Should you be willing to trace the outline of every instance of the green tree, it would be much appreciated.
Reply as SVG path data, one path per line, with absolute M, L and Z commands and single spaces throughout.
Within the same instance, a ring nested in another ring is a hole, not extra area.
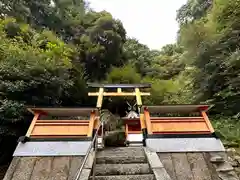
M 72 73 L 76 70 L 72 64 L 71 59 L 74 50 L 65 44 L 50 32 L 48 31 L 43 31 L 42 33 L 38 33 L 23 24 L 19 24 L 14 21 L 14 19 L 0 20 L 0 91 L 0 111 L 1 109 L 0 118 L 1 124 L 12 124 L 23 121 L 25 118 L 25 105 L 48 106 L 59 106 L 63 104 L 67 104 L 67 102 L 63 102 L 69 94 L 69 90 L 76 86 L 79 90 L 79 92 L 84 91 L 85 86 L 78 86 L 79 84 L 75 84 L 74 77 L 72 77 Z M 12 32 L 10 28 L 19 26 L 19 32 L 16 32 L 16 35 L 10 38 L 8 33 Z M 32 36 L 30 41 L 26 42 L 25 43 L 24 38 L 29 32 Z M 78 78 L 81 77 L 82 72 L 78 72 Z M 78 98 L 74 100 L 78 103 Z
M 126 65 L 126 66 L 119 68 L 113 68 L 109 74 L 108 74 L 107 78 L 107 82 L 110 83 L 118 83 L 129 84 L 140 83 L 141 79 L 141 75 L 140 74 L 136 72 L 135 68 L 130 65 Z
M 124 63 L 122 56 L 122 47 L 125 40 L 125 35 L 126 33 L 123 27 L 121 22 L 113 19 L 109 13 L 103 11 L 99 13 L 93 12 L 86 13 L 84 25 L 85 29 L 85 34 L 79 36 L 80 42 L 76 44 L 79 48 L 81 59 L 85 66 L 86 71 L 88 75 L 91 80 L 102 80 L 106 78 L 105 74 L 110 71 L 111 66 L 122 66 Z
M 185 24 L 193 22 L 193 21 L 201 18 L 206 15 L 206 14 L 210 7 L 212 7 L 213 3 L 213 0 L 188 0 L 187 3 L 182 6 L 177 12 L 177 19 L 180 24 Z
M 239 84 L 237 79 L 238 75 L 238 63 L 239 43 L 238 38 L 239 32 L 239 18 L 240 2 L 227 0 L 215 0 L 212 7 L 207 14 L 198 19 L 196 19 L 190 23 L 181 27 L 180 32 L 179 41 L 183 47 L 185 52 L 185 58 L 190 60 L 187 62 L 197 70 L 192 73 L 194 85 L 194 93 L 197 95 L 196 102 L 202 102 L 207 101 L 215 104 L 215 113 L 222 113 L 232 115 L 238 113 L 240 109 L 237 105 L 239 102 Z
M 134 67 L 135 67 L 137 72 L 141 74 L 143 76 L 147 75 L 148 72 L 151 72 L 151 65 L 152 61 L 155 56 L 159 55 L 159 52 L 157 51 L 152 51 L 145 45 L 138 42 L 139 41 L 133 38 L 131 39 L 129 38 L 124 44 L 123 48 L 124 54 L 124 59 Z

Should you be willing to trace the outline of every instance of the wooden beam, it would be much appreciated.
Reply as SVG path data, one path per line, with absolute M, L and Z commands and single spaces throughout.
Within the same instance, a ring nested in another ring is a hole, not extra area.
M 28 129 L 27 134 L 26 132 L 26 137 L 30 137 L 31 134 L 38 119 L 40 115 L 40 113 L 35 113 L 35 115 L 31 123 L 29 128 Z
M 142 105 L 141 94 L 140 90 L 138 89 L 140 88 L 135 88 L 135 92 L 136 96 L 137 105 L 140 106 Z
M 142 131 L 128 131 L 128 134 L 142 134 Z
M 125 136 L 127 140 L 128 134 L 128 124 L 125 124 Z
M 146 125 L 144 119 L 144 114 L 140 114 L 140 119 L 141 129 L 145 129 L 146 127 Z
M 148 134 L 153 134 L 152 129 L 151 120 L 150 119 L 150 115 L 148 111 L 146 110 L 144 110 L 144 113 L 146 125 Z
M 170 135 L 179 135 L 183 134 L 188 135 L 195 135 L 193 134 L 198 135 L 206 134 L 204 135 L 209 134 L 209 136 L 211 132 L 209 131 L 174 131 L 176 130 L 172 131 L 168 131 L 164 130 L 166 131 L 154 131 L 153 134 L 158 134 L 167 135 L 165 134 Z
M 32 135 L 31 137 L 35 139 L 39 139 L 38 138 L 42 139 L 46 139 L 53 138 L 55 139 L 60 138 L 58 139 L 63 138 L 86 138 L 86 135 Z
M 103 92 L 103 96 L 135 96 L 138 95 L 134 92 L 130 93 L 132 92 Z M 99 92 L 91 92 L 87 94 L 89 95 L 87 96 L 99 96 Z M 150 96 L 151 94 L 147 92 L 140 92 L 140 95 L 143 96 Z
M 63 123 L 60 122 L 56 123 L 36 123 L 35 126 L 89 126 L 89 123 Z
M 56 126 L 52 125 L 54 126 L 34 126 L 34 128 L 32 132 L 31 133 L 31 138 L 34 134 L 36 137 L 36 135 L 53 136 L 53 135 L 58 136 L 58 135 L 65 136 L 74 135 L 72 136 L 81 135 L 87 136 L 89 128 L 88 129 L 88 125 L 86 126 L 79 125 L 65 126 Z
M 120 93 L 122 92 L 122 89 L 121 88 L 117 88 L 117 92 Z
M 103 84 L 91 83 L 87 83 L 88 87 L 101 88 L 151 88 L 151 84 Z
M 99 90 L 97 102 L 97 108 L 101 108 L 103 99 L 104 88 L 99 88 Z
M 68 123 L 89 123 L 89 120 L 39 120 L 35 123 L 37 124 L 42 123 L 48 124 L 49 123 L 63 123 L 61 124 Z
M 189 113 L 187 114 L 196 112 L 205 111 L 205 112 L 209 109 L 209 105 L 200 105 L 184 104 L 171 104 L 173 105 L 168 105 L 152 106 L 144 106 L 145 109 L 146 107 L 151 114 L 151 112 L 153 113 L 157 112 L 158 113 Z M 204 109 L 205 110 L 200 110 L 200 109 Z
M 94 123 L 94 128 L 96 131 L 99 126 L 101 122 L 100 121 L 100 117 L 96 117 Z
M 208 127 L 212 134 L 214 131 L 214 129 L 205 111 L 201 111 L 201 113 Z
M 59 116 L 89 116 L 92 111 L 98 111 L 98 109 L 94 107 L 95 108 L 90 107 L 74 108 L 65 108 L 61 107 L 57 108 L 49 107 L 35 107 L 33 108 L 28 108 L 28 112 L 29 111 L 33 113 L 34 116 L 36 112 L 37 113 L 40 113 L 42 115 Z
M 172 120 L 174 119 L 163 119 L 165 120 L 158 119 L 154 119 L 154 121 L 151 117 L 151 123 L 182 123 L 186 122 L 191 123 L 201 122 L 205 123 L 205 120 L 204 119 L 200 120 L 196 120 L 182 119 Z
M 197 116 L 182 117 L 171 117 L 165 116 L 167 117 L 151 117 L 151 120 L 188 120 L 186 119 L 193 120 L 201 120 L 205 121 L 203 117 Z
M 94 112 L 92 112 L 90 116 L 89 127 L 87 136 L 90 137 L 92 137 L 94 126 L 95 118 L 96 116 Z

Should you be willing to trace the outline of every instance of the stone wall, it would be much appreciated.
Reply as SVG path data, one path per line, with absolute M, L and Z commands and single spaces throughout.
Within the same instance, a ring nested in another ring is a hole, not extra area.
M 84 157 L 82 156 L 68 156 L 64 157 L 14 157 L 7 171 L 3 180 L 72 180 L 76 173 L 78 168 L 80 167 Z
M 228 155 L 228 160 L 235 170 L 240 180 L 240 149 L 238 148 L 229 148 L 226 150 Z
M 172 180 L 239 180 L 239 178 L 228 160 L 226 153 L 204 153 L 198 152 L 200 153 L 157 153 L 166 170 L 170 176 Z

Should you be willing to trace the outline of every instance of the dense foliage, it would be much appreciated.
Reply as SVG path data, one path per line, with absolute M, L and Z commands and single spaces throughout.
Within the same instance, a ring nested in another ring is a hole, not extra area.
M 178 39 L 177 43 L 182 49 L 183 54 L 180 59 L 185 63 L 189 72 L 187 78 L 192 84 L 191 86 L 187 85 L 185 89 L 192 94 L 191 102 L 199 103 L 203 102 L 211 103 L 215 105 L 210 112 L 213 116 L 215 128 L 220 131 L 223 139 L 230 141 L 234 141 L 239 144 L 240 135 L 239 135 L 240 89 L 239 76 L 240 78 L 240 65 L 239 57 L 240 53 L 239 49 L 240 21 L 240 1 L 222 0 L 190 0 L 180 8 L 177 15 L 177 19 L 180 24 L 180 29 L 178 35 Z
M 240 110 L 240 97 L 239 90 L 240 86 L 239 81 L 239 38 L 240 28 L 239 23 L 240 1 L 220 0 L 208 1 L 204 1 L 209 4 L 208 8 L 204 8 L 200 9 L 202 12 L 196 16 L 195 12 L 190 12 L 192 21 L 181 21 L 183 12 L 186 11 L 184 6 L 180 9 L 178 19 L 182 22 L 179 34 L 179 43 L 185 52 L 184 59 L 187 59 L 189 66 L 193 67 L 196 70 L 191 74 L 194 84 L 194 93 L 196 96 L 194 101 L 208 101 L 216 105 L 214 109 L 216 113 L 223 113 L 226 115 L 236 115 Z M 192 0 L 188 2 L 189 11 L 194 11 Z M 199 0 L 199 4 L 204 2 Z
M 240 110 L 240 62 L 239 38 L 240 32 L 240 1 L 224 0 L 190 0 L 178 10 L 177 17 L 180 27 L 177 42 L 163 47 L 160 51 L 150 50 L 147 46 L 140 43 L 135 39 L 126 37 L 126 32 L 120 20 L 114 19 L 110 13 L 104 11 L 96 12 L 90 9 L 87 3 L 82 0 L 44 0 L 40 1 L 32 0 L 24 0 L 14 1 L 0 0 L 0 136 L 13 135 L 17 137 L 25 132 L 30 121 L 29 114 L 26 110 L 26 106 L 84 106 L 95 105 L 95 100 L 87 97 L 87 90 L 86 81 L 117 83 L 138 83 L 147 82 L 152 84 L 151 97 L 144 100 L 145 104 L 166 104 L 173 103 L 177 104 L 192 103 L 211 103 L 215 105 L 211 112 L 212 115 L 228 116 L 228 121 L 237 121 Z M 225 117 L 217 119 L 216 127 L 224 128 L 218 123 Z M 239 132 L 230 136 L 239 136 Z M 118 98 L 116 105 L 120 102 Z

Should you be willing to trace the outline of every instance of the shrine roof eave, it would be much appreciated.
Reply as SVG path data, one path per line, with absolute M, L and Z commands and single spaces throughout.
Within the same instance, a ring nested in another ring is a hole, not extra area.
M 91 112 L 95 111 L 96 112 L 98 113 L 98 109 L 96 108 L 80 107 L 82 108 L 67 108 L 61 107 L 57 108 L 45 107 L 28 107 L 27 110 L 33 114 L 37 113 L 41 112 L 39 113 L 55 116 L 89 116 Z
M 148 105 L 143 106 L 144 109 L 148 109 L 149 112 L 160 113 L 191 113 L 195 112 L 204 111 L 206 112 L 213 107 L 213 105 L 201 104 L 202 105 L 186 104 L 182 104 L 178 105 L 170 104 L 171 105 L 167 105 L 151 106 L 146 106 Z

